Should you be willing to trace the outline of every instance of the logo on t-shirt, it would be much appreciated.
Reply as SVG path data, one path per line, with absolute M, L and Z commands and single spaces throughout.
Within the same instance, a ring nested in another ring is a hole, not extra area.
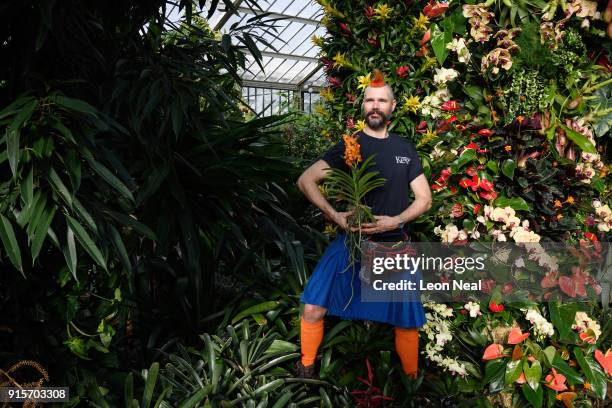
M 409 164 L 411 160 L 409 157 L 399 156 L 395 156 L 397 165 L 398 164 Z

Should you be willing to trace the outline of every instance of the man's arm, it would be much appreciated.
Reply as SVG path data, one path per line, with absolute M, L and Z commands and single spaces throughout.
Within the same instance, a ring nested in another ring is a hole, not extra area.
M 377 223 L 370 223 L 362 224 L 361 231 L 366 234 L 371 234 L 384 232 L 397 229 L 400 224 L 410 222 L 426 212 L 431 208 L 432 200 L 431 191 L 427 179 L 423 173 L 414 179 L 410 184 L 411 189 L 416 197 L 410 206 L 397 216 L 375 216 Z
M 327 175 L 329 166 L 327 162 L 323 160 L 318 160 L 304 171 L 298 179 L 297 184 L 298 188 L 302 191 L 309 201 L 317 207 L 330 219 L 344 229 L 347 229 L 347 217 L 352 213 L 348 212 L 337 212 L 323 195 L 319 189 L 318 185 Z

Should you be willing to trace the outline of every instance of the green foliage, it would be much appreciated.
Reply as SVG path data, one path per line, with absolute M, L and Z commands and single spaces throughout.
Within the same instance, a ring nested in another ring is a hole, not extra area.
M 527 117 L 546 108 L 546 100 L 544 97 L 544 90 L 545 86 L 543 78 L 539 75 L 538 71 L 517 71 L 515 70 L 512 75 L 512 81 L 509 87 L 505 89 L 500 101 L 504 107 L 506 124 L 510 123 L 519 115 Z

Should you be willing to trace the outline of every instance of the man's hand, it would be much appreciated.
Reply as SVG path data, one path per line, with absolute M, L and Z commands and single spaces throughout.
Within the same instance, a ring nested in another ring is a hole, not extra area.
M 374 216 L 376 220 L 374 223 L 363 223 L 361 226 L 361 232 L 365 234 L 371 234 L 380 233 L 397 229 L 400 223 L 399 218 L 395 216 L 394 217 L 388 216 Z M 359 230 L 358 228 L 354 227 L 350 229 L 355 232 Z
M 349 211 L 347 212 L 334 212 L 333 216 L 328 217 L 331 218 L 331 221 L 335 222 L 338 226 L 344 230 L 348 230 L 348 217 L 353 214 L 353 211 Z

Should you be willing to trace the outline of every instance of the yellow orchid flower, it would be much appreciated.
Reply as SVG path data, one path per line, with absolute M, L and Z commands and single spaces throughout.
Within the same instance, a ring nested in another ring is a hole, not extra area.
M 358 120 L 355 125 L 355 128 L 357 132 L 362 130 L 366 128 L 365 120 Z
M 385 20 L 389 18 L 393 10 L 393 8 L 388 6 L 386 3 L 383 3 L 378 6 L 374 9 L 376 16 L 375 18 L 379 20 Z
M 333 58 L 334 63 L 334 67 L 348 67 L 352 64 L 346 59 L 345 53 L 336 53 L 336 54 Z
M 417 111 L 420 106 L 420 101 L 418 96 L 409 95 L 411 96 L 407 97 L 409 96 L 404 96 L 404 105 L 403 105 L 405 110 L 410 111 L 414 113 L 417 113 Z
M 414 23 L 414 27 L 422 31 L 426 31 L 428 29 L 429 19 L 429 18 L 422 13 L 421 12 L 418 19 L 414 17 L 413 18 Z
M 366 74 L 368 75 L 358 76 L 358 80 L 359 84 L 357 88 L 360 89 L 365 89 L 370 84 L 371 80 L 371 73 Z

